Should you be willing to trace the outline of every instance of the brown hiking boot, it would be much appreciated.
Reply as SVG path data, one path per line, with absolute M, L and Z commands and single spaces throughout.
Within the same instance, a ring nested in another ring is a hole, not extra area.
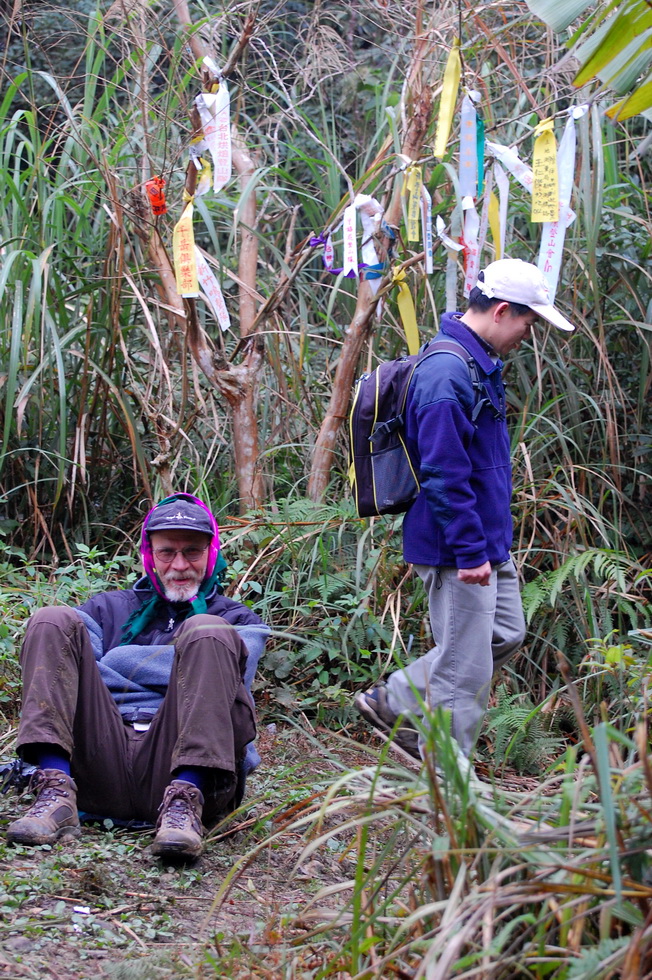
M 201 818 L 204 801 L 201 791 L 191 783 L 178 779 L 172 781 L 166 789 L 162 803 L 159 809 L 160 814 L 156 826 L 156 835 L 151 848 L 153 855 L 169 858 L 192 859 L 199 857 L 202 851 L 202 836 L 203 830 Z
M 61 770 L 53 769 L 36 770 L 30 784 L 30 789 L 36 796 L 36 800 L 24 815 L 10 824 L 7 830 L 7 840 L 11 843 L 31 846 L 53 843 L 64 837 L 78 837 L 81 832 L 76 800 L 77 787 L 73 779 Z
M 396 715 L 390 709 L 385 685 L 381 683 L 368 691 L 359 693 L 355 696 L 354 703 L 360 714 L 375 727 L 384 733 L 393 734 L 392 740 L 398 746 L 414 758 L 420 761 L 421 757 L 418 745 L 418 732 L 411 720 L 404 715 Z

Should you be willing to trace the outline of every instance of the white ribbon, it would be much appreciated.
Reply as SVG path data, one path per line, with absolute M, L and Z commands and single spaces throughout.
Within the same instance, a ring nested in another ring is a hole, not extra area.
M 433 256 L 433 241 L 432 218 L 432 198 L 424 184 L 422 185 L 421 192 L 421 209 L 422 235 L 424 244 L 425 260 L 425 271 L 428 276 L 434 272 Z
M 232 163 L 231 158 L 230 103 L 228 88 L 224 80 L 220 80 L 218 91 L 214 93 L 202 93 L 195 98 L 195 103 L 200 115 L 205 141 L 213 161 L 213 189 L 216 193 L 227 183 L 231 176 Z
M 521 160 L 515 147 L 505 147 L 487 140 L 485 145 L 487 149 L 522 185 L 527 190 L 531 193 L 533 184 L 533 173 L 531 168 L 525 162 Z
M 477 115 L 474 103 L 479 97 L 479 93 L 472 92 L 465 95 L 462 101 L 461 114 L 459 176 L 460 195 L 475 198 L 477 191 L 478 162 L 477 157 Z
M 346 276 L 349 272 L 353 271 L 357 277 L 358 271 L 358 265 L 356 231 L 356 208 L 355 204 L 351 204 L 345 209 L 343 217 L 343 274 Z
M 505 172 L 500 164 L 496 161 L 493 168 L 494 175 L 499 193 L 499 218 L 500 240 L 500 254 L 501 258 L 505 258 L 506 233 L 508 204 L 509 200 L 509 180 Z
M 355 208 L 359 211 L 362 225 L 363 237 L 361 252 L 362 261 L 369 265 L 376 265 L 379 261 L 375 246 L 373 237 L 379 230 L 383 215 L 383 209 L 376 199 L 368 195 L 358 194 L 354 200 Z
M 446 304 L 445 308 L 448 312 L 457 310 L 457 287 L 458 265 L 455 252 L 447 251 L 447 260 L 445 276 L 445 300 Z
M 486 239 L 489 217 L 489 207 L 491 195 L 493 187 L 493 173 L 491 167 L 487 173 L 484 191 L 484 196 L 478 235 L 478 254 L 480 258 L 482 253 Z
M 196 246 L 195 251 L 197 277 L 207 302 L 219 324 L 222 331 L 228 330 L 231 326 L 230 318 L 221 289 L 217 280 L 201 251 Z
M 329 233 L 326 237 L 324 245 L 323 259 L 325 267 L 329 270 L 333 268 L 334 262 L 334 248 L 332 240 L 332 235 Z
M 459 251 L 463 249 L 463 244 L 456 242 L 446 233 L 443 219 L 438 215 L 436 218 L 436 226 L 437 236 L 446 247 L 448 250 Z
M 359 212 L 363 231 L 361 251 L 361 259 L 367 266 L 377 265 L 379 261 L 374 242 L 374 236 L 379 230 L 383 215 L 383 209 L 376 199 L 368 195 L 358 194 L 354 200 L 354 205 Z M 367 280 L 372 293 L 376 294 L 380 286 L 380 278 Z
M 575 219 L 575 215 L 569 206 L 571 198 L 574 178 L 576 142 L 575 123 L 588 109 L 587 105 L 571 108 L 557 153 L 558 183 L 560 217 L 558 222 L 547 222 L 543 224 L 540 248 L 537 266 L 547 279 L 550 301 L 554 302 L 559 279 L 566 228 L 570 226 Z
M 479 266 L 479 247 L 478 243 L 479 219 L 472 196 L 465 196 L 462 201 L 462 207 L 464 215 L 463 234 L 465 253 L 465 279 L 463 296 L 468 297 L 471 290 L 478 280 Z

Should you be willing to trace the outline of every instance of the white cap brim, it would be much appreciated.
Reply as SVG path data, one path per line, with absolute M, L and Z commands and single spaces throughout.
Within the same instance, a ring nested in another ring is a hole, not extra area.
M 574 325 L 569 322 L 557 309 L 550 304 L 540 304 L 528 303 L 529 307 L 540 316 L 562 331 L 571 332 L 575 330 Z

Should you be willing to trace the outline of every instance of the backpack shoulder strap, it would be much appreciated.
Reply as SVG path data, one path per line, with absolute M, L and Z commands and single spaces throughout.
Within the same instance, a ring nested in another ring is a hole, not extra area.
M 424 360 L 437 353 L 444 352 L 450 353 L 456 356 L 466 363 L 469 373 L 474 392 L 474 406 L 471 418 L 474 423 L 477 419 L 482 409 L 486 405 L 492 408 L 494 412 L 502 415 L 490 397 L 486 387 L 480 378 L 477 364 L 472 354 L 459 342 L 453 339 L 435 337 L 434 339 L 423 345 L 419 352 L 418 359 L 415 368 Z

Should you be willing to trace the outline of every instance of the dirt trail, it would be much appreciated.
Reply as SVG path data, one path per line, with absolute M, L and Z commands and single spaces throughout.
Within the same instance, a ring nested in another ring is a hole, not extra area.
M 81 841 L 49 848 L 10 848 L 0 843 L 0 978 L 83 980 L 111 977 L 121 980 L 200 975 L 202 963 L 207 977 L 269 977 L 274 975 L 274 947 L 280 940 L 279 921 L 301 908 L 307 898 L 323 886 L 351 877 L 352 861 L 335 850 L 296 867 L 304 841 L 300 834 L 282 831 L 283 819 L 275 814 L 301 804 L 342 769 L 369 764 L 370 756 L 320 736 L 324 749 L 294 728 L 272 733 L 264 730 L 258 743 L 263 763 L 250 780 L 238 833 L 211 840 L 198 864 L 186 867 L 165 866 L 146 851 L 152 834 L 85 826 Z M 218 890 L 233 867 L 271 833 L 280 829 L 280 836 L 271 847 L 261 850 L 238 876 L 224 899 L 216 903 Z M 20 811 L 22 804 L 12 793 L 0 797 L 0 820 L 3 826 Z

